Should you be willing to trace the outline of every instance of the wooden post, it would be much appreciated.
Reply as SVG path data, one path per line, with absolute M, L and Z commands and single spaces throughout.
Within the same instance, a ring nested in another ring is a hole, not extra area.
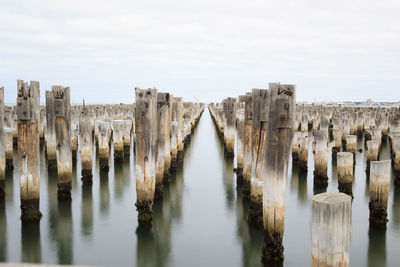
M 80 145 L 81 167 L 82 182 L 86 184 L 92 184 L 92 179 L 93 175 L 92 171 L 93 153 L 92 134 L 92 130 L 89 115 L 88 109 L 83 103 L 83 108 L 80 117 L 79 121 L 80 139 L 79 137 Z
M 342 143 L 342 130 L 340 129 L 334 129 L 332 130 L 333 140 L 334 144 L 332 148 L 332 154 L 334 155 L 341 151 Z
M 355 135 L 347 135 L 346 138 L 346 151 L 349 152 L 353 152 L 351 153 L 355 154 L 357 150 L 357 136 Z
M 353 172 L 353 168 L 354 164 L 353 157 L 354 154 L 351 152 L 339 152 L 337 155 L 337 169 L 339 185 L 339 192 L 340 192 L 353 196 L 352 192 Z
M 119 163 L 123 162 L 124 157 L 123 142 L 123 135 L 125 130 L 124 123 L 122 120 L 114 120 L 113 123 L 113 134 L 112 134 L 114 150 L 114 162 Z
M 98 144 L 99 150 L 99 159 L 100 171 L 104 172 L 108 172 L 109 170 L 109 149 L 110 137 L 111 133 L 110 124 L 107 122 L 102 122 L 98 121 L 98 140 L 99 146 Z
M 299 141 L 299 149 L 298 164 L 299 172 L 300 174 L 309 172 L 308 171 L 308 155 L 309 143 L 308 132 L 302 132 L 302 134 Z
M 376 227 L 382 228 L 386 228 L 387 218 L 387 206 L 390 180 L 391 176 L 391 160 L 386 160 L 384 161 L 371 161 L 370 170 L 370 181 L 369 185 L 370 189 L 370 199 L 369 206 L 370 212 L 369 221 L 371 226 Z
M 135 166 L 136 182 L 137 200 L 136 205 L 138 212 L 138 218 L 139 224 L 147 224 L 151 222 L 152 218 L 152 207 L 154 199 L 156 174 L 157 132 L 157 89 L 143 89 L 135 88 L 136 109 L 135 116 L 136 143 L 135 156 Z
M 252 93 L 246 93 L 246 95 L 239 97 L 239 102 L 243 102 L 245 106 L 244 119 L 244 142 L 243 163 L 243 192 L 244 198 L 249 198 L 250 194 L 251 171 L 252 165 Z
M 124 159 L 129 159 L 130 156 L 131 140 L 132 120 L 124 120 L 124 126 L 123 141 Z
M 4 192 L 5 184 L 5 176 L 6 166 L 5 147 L 5 143 L 4 122 L 4 87 L 0 87 L 0 198 L 5 196 L 5 190 Z
M 269 91 L 265 89 L 252 89 L 252 151 L 252 166 L 250 190 L 251 195 L 250 200 L 249 216 L 248 219 L 249 223 L 256 225 L 262 225 L 263 178 L 262 177 L 267 146 L 266 147 L 267 131 L 267 127 L 269 107 Z
M 300 140 L 302 136 L 302 132 L 295 132 L 291 147 L 292 149 L 292 162 L 293 166 L 296 166 L 298 164 L 300 151 Z
M 40 220 L 42 215 L 39 209 L 40 189 L 40 171 L 38 158 L 39 156 L 39 139 L 38 122 L 40 91 L 39 82 L 31 81 L 29 86 L 23 80 L 18 80 L 17 83 L 18 92 L 17 105 L 18 131 L 18 162 L 20 183 L 21 213 L 21 220 L 24 222 L 36 222 Z
M 183 151 L 184 147 L 183 140 L 183 98 L 181 97 L 174 97 L 173 102 L 175 114 L 174 121 L 178 122 L 177 123 L 177 165 L 181 165 L 183 162 Z
M 52 91 L 47 91 L 45 92 L 46 98 L 46 121 L 47 127 L 46 148 L 47 162 L 48 170 L 57 170 L 57 166 L 56 143 L 55 123 L 54 104 L 54 96 Z
M 308 115 L 303 113 L 301 120 L 301 132 L 308 132 Z
M 171 166 L 171 129 L 172 109 L 173 97 L 170 93 L 168 98 L 167 105 L 167 112 L 165 124 L 165 131 L 166 129 L 165 138 L 165 160 L 164 173 L 164 177 L 163 182 L 167 184 L 169 183 L 170 174 Z
M 290 150 L 292 140 L 294 132 L 294 124 L 296 103 L 295 90 L 295 85 L 269 84 L 269 105 L 266 146 L 266 152 L 262 177 L 264 182 L 263 187 L 263 214 L 264 236 L 263 261 L 265 266 L 269 261 L 278 262 L 283 262 L 283 246 L 282 242 L 284 230 L 285 208 L 286 183 Z
M 242 185 L 243 183 L 243 177 L 244 157 L 244 153 L 245 131 L 245 123 L 244 118 L 245 112 L 244 108 L 239 108 L 237 112 L 237 166 L 235 171 L 237 177 L 236 181 L 237 185 Z
M 370 163 L 373 161 L 378 161 L 379 159 L 379 142 L 377 141 L 367 141 L 367 156 L 366 173 L 368 177 L 370 173 Z
M 52 89 L 54 97 L 54 113 L 56 118 L 55 121 L 56 145 L 57 161 L 58 185 L 58 198 L 70 200 L 71 198 L 72 165 L 71 141 L 70 110 L 70 87 L 52 86 Z
M 400 186 L 400 135 L 396 135 L 398 136 L 393 136 L 391 137 L 392 143 L 392 154 L 393 166 L 395 177 L 395 178 L 394 182 L 396 186 Z M 399 134 L 400 134 L 400 132 L 396 132 Z
M 322 130 L 314 131 L 314 184 L 326 186 L 328 183 L 327 169 L 328 161 L 328 151 L 327 136 L 324 130 Z
M 75 122 L 71 124 L 71 150 L 73 163 L 75 163 L 77 158 L 78 143 L 79 127 L 79 122 L 77 123 Z
M 157 93 L 157 128 L 153 130 L 157 130 L 157 147 L 156 170 L 156 174 L 155 197 L 157 199 L 162 199 L 163 191 L 163 183 L 165 163 L 166 151 L 165 141 L 166 139 L 166 124 L 168 112 L 169 97 L 170 97 L 168 93 Z
M 237 99 L 228 97 L 228 98 L 223 101 L 224 121 L 224 153 L 227 158 L 233 158 L 234 156 L 235 133 L 236 113 L 236 100 Z
M 351 215 L 352 211 L 351 202 L 351 198 L 347 194 L 330 192 L 314 195 L 312 198 L 312 266 L 316 267 L 320 266 L 333 267 L 339 266 L 344 267 L 349 267 L 349 253 L 351 233 Z
M 13 135 L 12 128 L 6 128 L 4 129 L 5 143 L 5 149 L 6 167 L 6 171 L 10 171 L 14 169 L 13 154 Z

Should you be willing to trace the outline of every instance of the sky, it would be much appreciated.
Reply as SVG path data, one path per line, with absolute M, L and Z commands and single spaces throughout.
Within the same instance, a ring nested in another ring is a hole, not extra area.
M 278 0 L 249 0 L 245 1 L 227 0 L 161 0 L 153 1 L 57 0 L 0 0 L 0 86 L 5 86 L 5 103 L 16 103 L 16 79 L 40 81 L 42 103 L 46 91 L 53 85 L 71 86 L 71 103 L 81 103 L 83 98 L 88 103 L 134 103 L 134 87 L 153 88 L 184 97 L 184 101 L 220 101 L 228 96 L 235 97 L 256 88 L 268 88 L 268 82 L 296 84 L 297 101 L 363 101 L 370 97 L 375 101 L 400 101 L 400 0 L 350 0 L 298 0 L 294 1 Z

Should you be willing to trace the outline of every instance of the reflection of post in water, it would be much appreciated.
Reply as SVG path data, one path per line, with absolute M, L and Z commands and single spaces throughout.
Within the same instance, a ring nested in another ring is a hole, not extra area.
M 378 229 L 369 227 L 368 236 L 369 241 L 368 246 L 368 267 L 379 266 L 386 266 L 386 230 L 384 229 Z
M 108 214 L 110 202 L 109 182 L 109 180 L 108 173 L 100 172 L 100 210 L 101 214 Z
M 141 226 L 139 225 L 136 231 L 137 239 L 137 256 L 136 258 L 137 262 L 137 266 L 156 266 L 156 258 L 155 241 L 153 232 L 151 228 L 152 227 Z
M 156 266 L 168 266 L 171 247 L 171 213 L 170 211 L 171 207 L 170 196 L 167 188 L 165 188 L 163 196 L 163 203 L 157 202 L 153 205 L 153 223 L 155 248 L 155 256 Z
M 124 188 L 123 173 L 123 166 L 124 166 L 122 162 L 114 162 L 114 192 L 116 199 L 122 200 Z
M 177 219 L 179 221 L 181 220 L 182 214 L 182 210 L 183 188 L 183 164 L 176 169 L 176 172 L 171 174 L 170 192 L 171 206 L 171 211 L 172 217 Z
M 5 177 L 6 190 L 7 198 L 8 203 L 13 203 L 13 186 L 14 180 L 13 182 L 14 172 L 12 171 L 8 172 L 6 172 Z
M 82 211 L 81 218 L 81 230 L 83 235 L 86 236 L 91 236 L 92 232 L 93 220 L 93 206 L 92 189 L 92 185 L 90 184 L 83 184 L 82 187 L 82 196 L 81 213 Z
M 249 227 L 247 219 L 248 217 L 249 201 L 244 201 L 242 188 L 237 187 L 237 195 L 236 208 L 238 231 L 238 235 L 242 242 L 243 253 L 242 254 L 242 264 L 244 267 L 251 266 L 258 266 L 260 263 L 261 254 L 261 250 L 263 245 L 263 239 L 262 230 L 258 228 Z
M 224 162 L 223 177 L 223 181 L 225 190 L 225 194 L 227 203 L 227 206 L 231 209 L 233 208 L 234 198 L 235 198 L 234 189 L 234 180 L 233 163 L 233 158 L 225 158 L 223 162 Z
M 394 193 L 392 211 L 392 224 L 394 228 L 398 230 L 400 227 L 400 187 L 398 186 L 394 188 Z
M 40 224 L 22 224 L 21 227 L 21 232 L 22 252 L 21 250 L 22 258 L 22 262 L 39 263 L 41 263 L 42 259 L 41 258 L 41 253 L 40 230 Z
M 0 232 L 2 233 L 0 236 L 0 262 L 6 262 L 7 260 L 7 221 L 5 207 L 5 201 L 4 199 L 0 199 Z
M 72 213 L 71 202 L 59 201 L 58 204 L 58 209 L 57 232 L 57 237 L 56 237 L 58 244 L 58 264 L 73 264 L 73 254 L 72 256 L 73 248 L 72 249 L 73 241 L 73 228 Z
M 292 170 L 291 184 L 291 188 L 294 192 L 294 190 L 297 186 L 298 196 L 298 198 L 300 202 L 305 203 L 307 202 L 307 173 L 301 172 L 297 166 L 294 166 Z

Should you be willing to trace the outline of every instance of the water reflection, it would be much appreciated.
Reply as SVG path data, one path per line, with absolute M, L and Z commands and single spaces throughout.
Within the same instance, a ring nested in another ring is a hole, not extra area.
M 234 202 L 235 198 L 235 191 L 234 193 L 235 187 L 235 174 L 233 171 L 234 161 L 231 157 L 230 159 L 227 159 L 223 160 L 223 182 L 225 191 L 225 195 L 228 208 L 233 211 Z
M 13 191 L 14 189 L 14 175 L 13 171 L 7 171 L 5 174 L 5 183 L 6 201 L 12 203 L 13 203 L 14 197 Z
M 368 235 L 369 240 L 368 247 L 368 266 L 371 267 L 379 266 L 382 267 L 386 266 L 386 230 L 384 229 L 379 229 L 369 228 Z
M 169 194 L 164 190 L 164 194 L 163 203 L 158 203 L 154 205 L 153 210 L 154 219 L 153 220 L 154 237 L 155 245 L 155 266 L 168 266 L 170 253 L 171 249 L 171 214 L 169 210 L 170 208 Z
M 82 184 L 82 193 L 81 214 L 81 231 L 82 235 L 88 237 L 92 235 L 93 227 L 93 207 L 92 188 L 92 184 Z
M 100 195 L 99 200 L 100 198 L 100 213 L 103 215 L 108 215 L 109 213 L 110 200 L 109 181 L 108 173 L 100 172 L 100 192 L 99 190 Z
M 297 190 L 297 192 L 298 200 L 304 205 L 308 203 L 308 195 L 307 178 L 307 174 L 302 172 L 298 173 L 298 168 L 296 165 L 292 170 L 292 174 L 290 184 L 292 192 Z
M 7 260 L 7 219 L 6 214 L 5 199 L 3 198 L 4 199 L 0 199 L 0 231 L 1 235 L 0 236 L 0 262 L 6 262 Z
M 184 183 L 183 170 L 183 166 L 179 166 L 181 167 L 177 167 L 176 172 L 172 174 L 171 175 L 170 191 L 171 211 L 171 215 L 174 220 L 178 223 L 180 223 L 182 219 L 182 205 L 183 193 Z
M 67 201 L 58 201 L 58 216 L 56 229 L 56 238 L 58 246 L 58 264 L 73 264 L 73 228 L 72 211 L 71 202 Z
M 242 244 L 242 266 L 246 267 L 249 266 L 261 266 L 261 259 L 262 255 L 261 250 L 263 246 L 263 236 L 262 229 L 258 228 L 250 227 L 247 220 L 249 208 L 249 201 L 244 200 L 241 186 L 238 186 L 236 191 L 237 195 L 236 209 L 237 227 L 237 232 Z
M 124 164 L 120 162 L 114 162 L 114 193 L 117 200 L 122 200 L 125 186 L 124 183 L 123 172 L 124 174 L 123 167 L 124 169 Z
M 400 228 L 400 188 L 399 186 L 397 186 L 395 187 L 394 188 L 393 204 L 392 209 L 392 224 L 394 229 L 399 230 Z
M 22 259 L 23 262 L 36 263 L 41 263 L 42 259 L 41 258 L 41 253 L 40 230 L 40 223 L 36 224 L 21 224 L 21 241 L 22 245 L 21 249 Z
M 150 228 L 144 227 L 146 228 L 138 227 L 136 231 L 137 239 L 137 251 L 136 256 L 137 254 L 136 262 L 137 260 L 137 266 L 156 266 L 156 257 L 155 242 L 153 230 Z

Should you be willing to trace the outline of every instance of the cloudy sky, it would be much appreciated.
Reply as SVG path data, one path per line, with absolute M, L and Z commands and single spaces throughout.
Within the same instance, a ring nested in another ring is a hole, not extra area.
M 142 88 L 155 87 L 162 91 L 168 91 L 187 100 L 219 101 L 228 96 L 236 96 L 254 88 L 267 88 L 269 82 L 293 83 L 297 85 L 297 97 L 298 101 L 329 100 L 364 100 L 369 97 L 379 101 L 400 101 L 400 1 L 352 0 L 324 0 L 268 1 L 202 0 L 197 1 L 185 0 L 132 1 L 78 0 L 59 1 L 49 0 L 0 0 L 0 86 L 5 86 L 5 102 L 16 102 L 16 79 L 40 81 L 43 101 L 44 91 L 57 84 L 71 87 L 71 98 L 74 103 L 80 103 L 84 97 L 87 103 L 132 103 L 134 99 L 133 88 L 137 86 Z

